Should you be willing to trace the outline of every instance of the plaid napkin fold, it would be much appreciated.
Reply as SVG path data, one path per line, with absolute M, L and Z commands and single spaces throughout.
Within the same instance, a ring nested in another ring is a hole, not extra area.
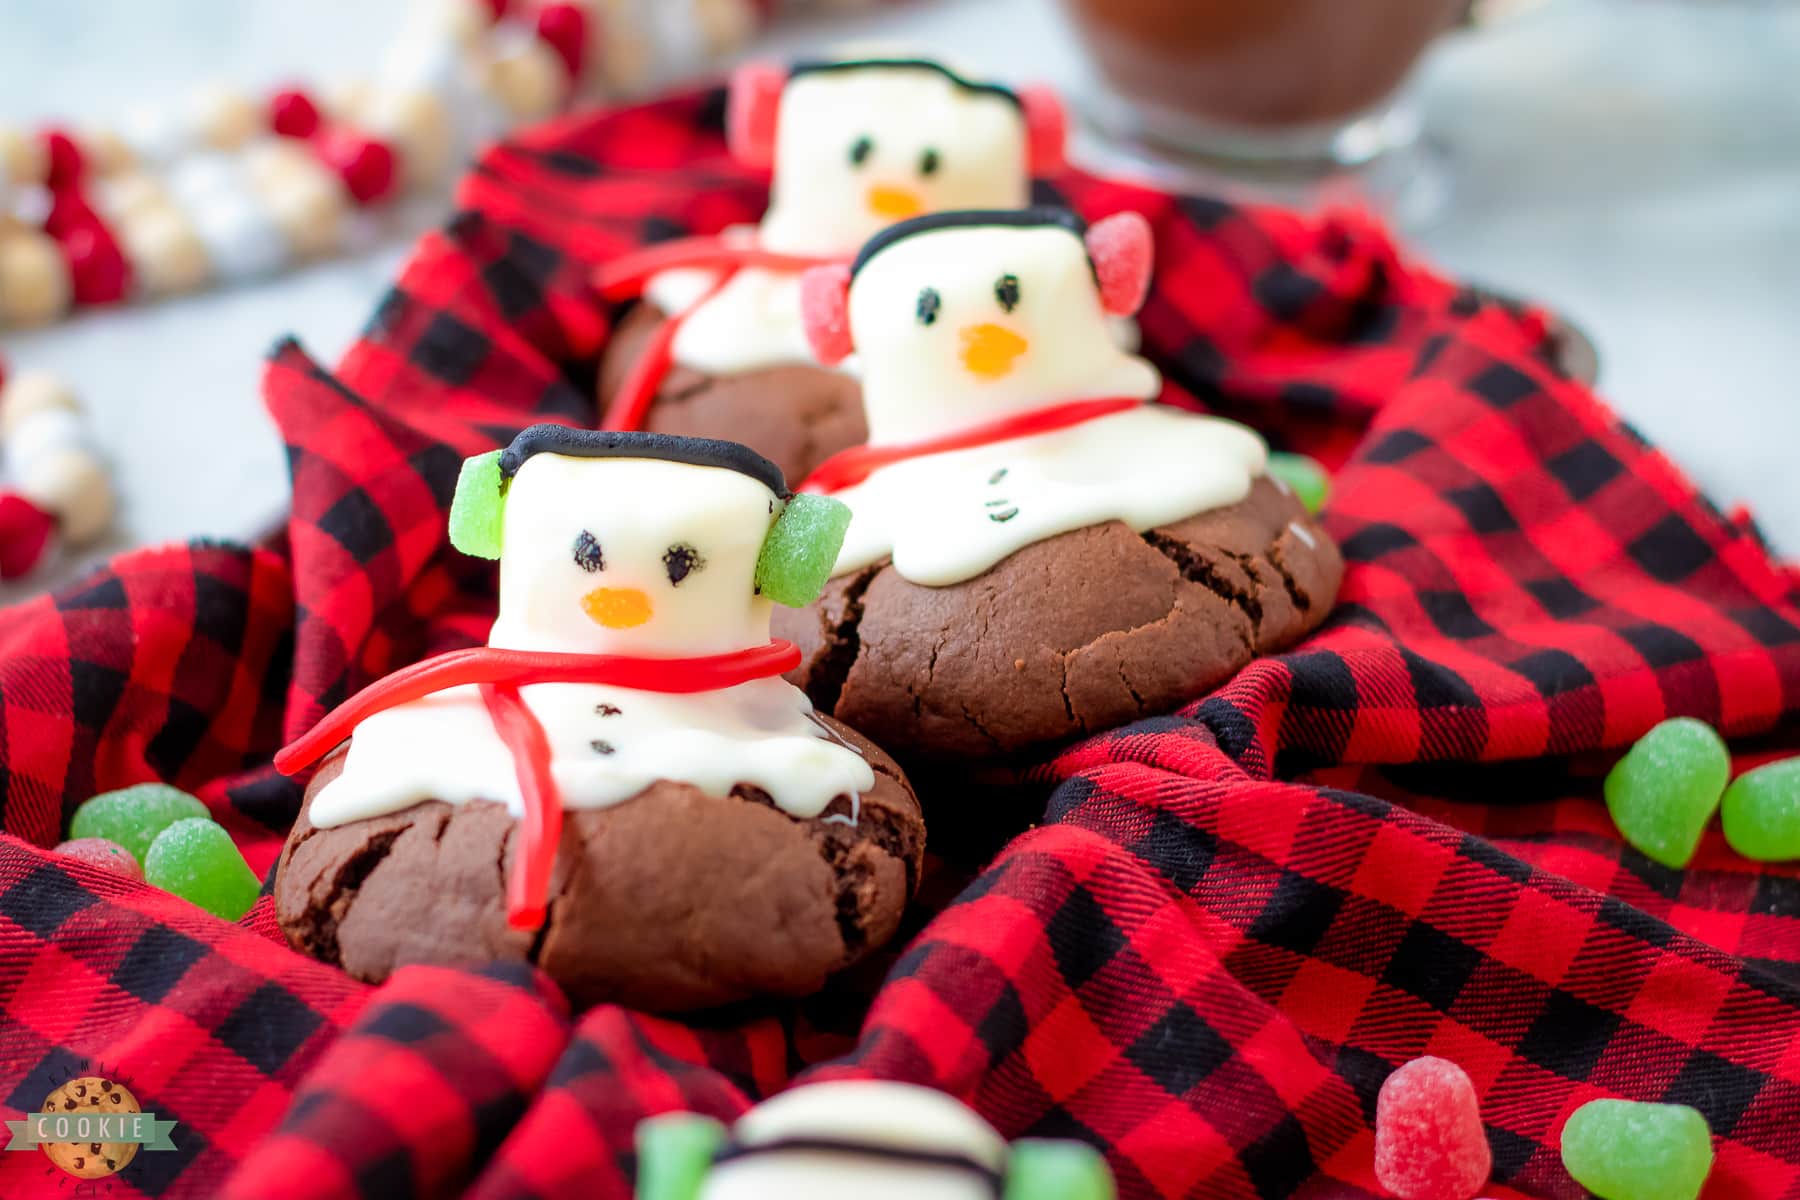
M 124 1079 L 147 1109 L 177 1121 L 174 1152 L 142 1152 L 112 1183 L 114 1197 L 628 1196 L 635 1121 L 677 1107 L 728 1117 L 793 1080 L 865 1074 L 934 1084 L 968 1101 L 1009 1135 L 1080 1136 L 1105 1149 L 1125 1196 L 1371 1196 L 1373 1097 L 1390 1068 L 1423 1052 L 1455 1058 L 1476 1080 L 1497 1162 L 1491 1196 L 1580 1196 L 1555 1152 L 1562 1120 L 1584 1100 L 1609 1095 L 1695 1104 L 1719 1137 L 1711 1197 L 1800 1197 L 1800 872 L 1737 860 L 1712 832 L 1688 872 L 1668 871 L 1621 845 L 1595 796 L 1609 754 L 1672 713 L 1713 721 L 1749 755 L 1800 743 L 1800 589 L 1742 520 L 1726 521 L 1662 458 L 1552 364 L 1548 326 L 1401 260 L 1380 230 L 1350 217 L 1315 222 L 1071 176 L 1054 192 L 1092 218 L 1135 207 L 1154 222 L 1160 259 L 1142 331 L 1176 401 L 1239 417 L 1342 467 L 1325 521 L 1350 563 L 1337 615 L 1304 646 L 1256 663 L 1201 703 L 1073 746 L 1036 772 L 1050 796 L 1044 819 L 972 880 L 939 870 L 901 947 L 811 999 L 671 1020 L 605 1007 L 578 1014 L 531 968 L 407 968 L 373 989 L 285 948 L 263 902 L 235 927 L 160 893 L 48 855 L 72 806 L 95 791 L 158 777 L 199 792 L 261 871 L 272 863 L 300 792 L 266 765 L 274 749 L 365 683 L 424 654 L 481 641 L 493 609 L 494 567 L 450 551 L 443 522 L 459 462 L 539 418 L 591 421 L 594 364 L 607 324 L 583 283 L 591 266 L 633 245 L 755 218 L 764 186 L 725 158 L 716 93 L 553 124 L 489 153 L 461 188 L 462 216 L 426 240 L 335 373 L 287 343 L 272 353 L 264 393 L 288 446 L 296 496 L 288 532 L 269 546 L 196 545 L 131 553 L 69 589 L 0 614 L 0 1119 L 19 1117 L 61 1080 L 95 1066 Z M 0 1152 L 0 1196 L 63 1194 L 42 1155 Z

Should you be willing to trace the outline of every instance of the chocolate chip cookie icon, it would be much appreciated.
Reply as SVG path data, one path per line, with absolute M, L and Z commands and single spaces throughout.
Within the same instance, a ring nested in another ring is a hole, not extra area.
M 142 1112 L 139 1102 L 123 1084 L 104 1076 L 82 1076 L 68 1081 L 51 1092 L 44 1102 L 42 1112 L 70 1117 L 75 1128 L 80 1128 L 82 1118 Z M 82 1141 L 78 1142 L 41 1142 L 41 1149 L 55 1166 L 67 1173 L 80 1179 L 98 1179 L 113 1175 L 127 1166 L 139 1150 L 137 1142 Z M 97 1121 L 88 1125 L 96 1131 L 101 1127 Z

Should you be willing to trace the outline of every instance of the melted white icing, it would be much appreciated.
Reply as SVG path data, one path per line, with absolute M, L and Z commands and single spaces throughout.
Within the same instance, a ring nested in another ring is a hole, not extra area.
M 1121 351 L 1101 304 L 1082 241 L 1060 227 L 988 227 L 947 228 L 913 236 L 888 247 L 867 262 L 853 284 L 848 315 L 864 369 L 863 397 L 873 444 L 906 443 L 1069 401 L 1102 397 L 1153 397 L 1161 381 L 1150 363 Z M 1263 439 L 1237 423 L 1147 404 L 1058 431 L 894 463 L 838 495 L 855 513 L 835 570 L 845 574 L 891 555 L 896 572 L 915 583 L 939 587 L 973 578 L 1025 545 L 1093 524 L 1118 519 L 1138 532 L 1242 499 L 1268 460 Z M 1004 371 L 974 371 L 962 351 L 972 337 L 992 335 L 996 326 L 1018 351 Z M 995 285 L 1007 275 L 1016 280 L 1016 303 L 1007 311 Z M 936 295 L 935 320 L 920 321 L 920 296 L 927 288 Z
M 865 793 L 873 787 L 873 772 L 864 758 L 824 733 L 803 693 L 777 677 L 692 695 L 667 695 L 594 685 L 546 684 L 521 688 L 522 697 L 543 726 L 552 751 L 552 773 L 568 808 L 599 808 L 625 801 L 659 779 L 686 782 L 713 796 L 725 796 L 740 782 L 762 788 L 786 811 L 798 817 L 816 817 L 836 795 Z M 504 803 L 515 816 L 523 813 L 514 761 L 495 732 L 475 687 L 459 687 L 377 714 L 358 725 L 341 774 L 315 797 L 310 819 L 321 827 L 396 811 L 433 797 L 454 804 L 483 799 Z M 604 716 L 603 704 L 619 711 Z
M 648 460 L 585 459 L 540 452 L 525 462 L 509 487 L 504 518 L 500 610 L 489 639 L 494 647 L 677 658 L 761 646 L 768 641 L 769 602 L 754 595 L 754 563 L 781 504 L 763 483 L 727 469 Z M 589 684 L 540 684 L 520 689 L 544 729 L 552 751 L 552 773 L 568 808 L 604 807 L 629 798 L 659 779 L 685 782 L 720 797 L 742 782 L 762 788 L 784 812 L 815 817 L 837 795 L 858 796 L 874 787 L 874 773 L 861 755 L 823 730 L 803 693 L 778 677 L 691 695 L 670 695 Z M 485 798 L 522 811 L 515 763 L 496 733 L 475 687 L 457 687 L 378 713 L 357 725 L 341 773 L 314 800 L 310 819 L 321 827 L 395 811 L 433 797 L 454 804 Z M 647 619 L 631 628 L 608 628 L 590 617 L 583 601 L 597 588 L 640 592 Z M 675 545 L 692 548 L 700 563 L 674 583 L 663 557 Z M 599 547 L 600 570 L 587 570 L 576 561 L 575 544 L 584 533 Z
M 838 1081 L 799 1087 L 756 1106 L 733 1126 L 733 1139 L 748 1147 L 791 1138 L 817 1137 L 919 1151 L 960 1155 L 997 1172 L 1003 1169 L 1009 1149 L 996 1131 L 976 1114 L 947 1094 L 913 1085 L 878 1081 Z M 905 1164 L 882 1158 L 861 1159 L 851 1154 L 785 1151 L 732 1160 L 713 1169 L 700 1194 L 702 1200 L 755 1200 L 778 1196 L 786 1200 L 911 1200 L 925 1195 L 938 1200 L 992 1200 L 992 1189 L 968 1172 L 925 1164 Z
M 862 483 L 837 493 L 854 514 L 834 573 L 842 575 L 892 555 L 894 569 L 906 579 L 925 586 L 944 586 L 975 577 L 1024 546 L 1089 525 L 1117 519 L 1139 532 L 1242 500 L 1266 463 L 1266 446 L 1254 432 L 1232 421 L 1147 405 L 1052 433 L 904 461 L 878 470 Z
M 928 69 L 874 69 L 800 75 L 784 89 L 778 116 L 776 159 L 770 206 L 759 228 L 727 231 L 727 238 L 751 236 L 769 249 L 798 254 L 847 257 L 894 218 L 871 207 L 872 188 L 885 187 L 911 193 L 923 212 L 962 208 L 1016 208 L 1029 201 L 1024 122 L 1017 106 L 1000 96 L 969 91 Z M 674 361 L 711 375 L 743 372 L 780 364 L 814 362 L 800 321 L 798 274 L 747 269 L 687 318 L 672 347 Z M 645 295 L 666 313 L 685 312 L 716 277 L 707 271 L 668 272 L 651 280 Z M 851 161 L 851 147 L 866 136 L 871 147 L 860 165 Z M 936 153 L 937 168 L 927 176 L 919 168 L 928 150 Z
M 800 315 L 799 274 L 750 267 L 735 274 L 718 293 L 688 315 L 678 330 L 671 351 L 680 364 L 710 375 L 730 374 L 786 364 L 813 362 Z M 645 295 L 665 313 L 686 313 L 715 282 L 717 273 L 695 269 L 662 273 L 653 279 Z
M 1309 531 L 1296 521 L 1291 521 L 1287 527 L 1309 550 L 1316 548 L 1316 541 L 1314 537 Z

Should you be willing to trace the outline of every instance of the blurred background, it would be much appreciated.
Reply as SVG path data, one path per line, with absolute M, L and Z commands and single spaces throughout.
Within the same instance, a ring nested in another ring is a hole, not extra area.
M 1009 78 L 1060 84 L 1084 122 L 1074 155 L 1079 165 L 1306 206 L 1349 200 L 1382 210 L 1414 254 L 1465 280 L 1549 306 L 1587 334 L 1598 352 L 1600 392 L 1726 507 L 1747 502 L 1780 553 L 1800 556 L 1800 485 L 1791 462 L 1800 444 L 1800 4 L 1686 0 L 1548 0 L 1470 6 L 1463 0 L 960 0 L 772 5 L 680 0 L 593 0 L 637 40 L 613 37 L 598 92 L 649 91 L 699 77 L 738 56 L 817 52 L 849 39 L 901 40 Z M 447 215 L 451 162 L 442 178 L 350 223 L 325 261 L 189 294 L 83 309 L 35 328 L 0 327 L 0 355 L 12 373 L 46 367 L 73 389 L 121 497 L 117 519 L 105 537 L 0 587 L 7 601 L 65 579 L 92 558 L 128 545 L 199 536 L 250 538 L 278 523 L 287 503 L 284 456 L 256 395 L 260 358 L 276 337 L 293 331 L 317 358 L 333 362 L 363 323 L 417 232 Z M 57 0 L 0 0 L 0 126 L 80 128 L 189 104 L 199 84 L 216 81 L 260 96 L 291 80 L 309 80 L 320 96 L 350 95 L 419 17 L 399 0 Z M 494 70 L 508 106 L 531 108 L 531 70 Z

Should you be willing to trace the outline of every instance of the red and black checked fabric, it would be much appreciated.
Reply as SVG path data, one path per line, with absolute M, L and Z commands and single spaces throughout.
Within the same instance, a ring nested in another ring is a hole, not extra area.
M 1337 615 L 1305 646 L 1252 667 L 1200 704 L 1075 745 L 1035 773 L 1048 797 L 1044 819 L 973 878 L 933 875 L 901 946 L 809 1000 L 671 1020 L 605 1007 L 578 1014 L 530 968 L 408 969 L 373 989 L 285 949 L 262 902 L 238 928 L 46 852 L 71 807 L 93 791 L 158 777 L 199 791 L 262 870 L 272 861 L 299 794 L 265 765 L 274 749 L 360 685 L 424 654 L 480 640 L 493 610 L 493 567 L 447 549 L 443 519 L 459 462 L 543 416 L 587 422 L 605 320 L 582 283 L 591 265 L 636 244 L 754 218 L 764 188 L 724 158 L 716 94 L 551 125 L 489 155 L 461 189 L 463 215 L 424 242 L 354 349 L 329 373 L 286 344 L 271 356 L 265 399 L 288 444 L 296 495 L 286 535 L 264 547 L 201 545 L 132 553 L 75 587 L 0 615 L 0 1117 L 32 1109 L 59 1079 L 94 1066 L 125 1079 L 147 1107 L 179 1121 L 176 1154 L 143 1153 L 113 1184 L 116 1197 L 627 1196 L 634 1122 L 677 1107 L 728 1117 L 797 1078 L 874 1074 L 947 1088 L 1013 1135 L 1084 1137 L 1105 1149 L 1126 1196 L 1371 1196 L 1372 1102 L 1386 1072 L 1421 1052 L 1457 1059 L 1481 1089 L 1501 1196 L 1577 1197 L 1554 1151 L 1561 1122 L 1583 1100 L 1610 1095 L 1696 1104 L 1720 1137 L 1711 1197 L 1800 1197 L 1800 872 L 1738 861 L 1713 832 L 1688 872 L 1667 871 L 1619 844 L 1595 793 L 1616 750 L 1671 713 L 1715 721 L 1750 760 L 1800 742 L 1800 577 L 1771 562 L 1748 521 L 1724 519 L 1659 455 L 1553 367 L 1545 325 L 1408 263 L 1364 221 L 1316 222 L 1071 177 L 1060 193 L 1090 217 L 1137 207 L 1158 234 L 1158 284 L 1141 324 L 1176 399 L 1244 418 L 1343 467 L 1325 521 L 1351 562 Z M 40 1155 L 0 1154 L 0 1196 L 61 1194 Z

